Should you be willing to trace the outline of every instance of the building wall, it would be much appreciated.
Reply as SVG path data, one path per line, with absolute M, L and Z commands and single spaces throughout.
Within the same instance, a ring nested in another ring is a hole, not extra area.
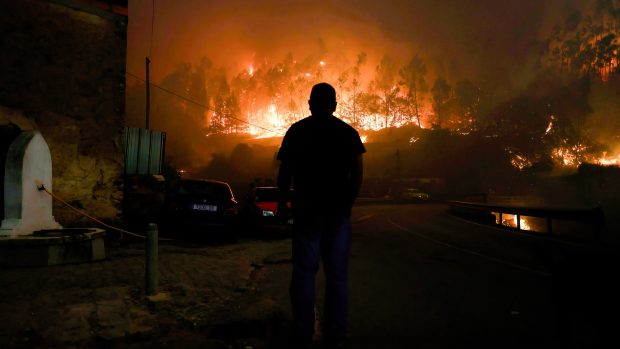
M 124 123 L 126 39 L 127 17 L 99 10 L 92 12 L 75 9 L 60 2 L 37 0 L 0 0 L 0 125 L 14 123 L 23 129 L 38 129 L 50 145 L 53 165 L 53 189 L 59 195 L 101 218 L 113 221 L 120 218 L 122 195 L 122 177 L 123 165 L 121 135 Z M 67 226 L 88 225 L 87 221 L 55 202 L 54 214 L 60 223 Z

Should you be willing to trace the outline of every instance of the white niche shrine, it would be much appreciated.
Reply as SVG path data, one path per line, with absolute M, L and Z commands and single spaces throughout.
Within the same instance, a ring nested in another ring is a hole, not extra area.
M 42 185 L 52 193 L 52 164 L 50 151 L 48 145 L 41 134 L 35 130 L 21 133 L 11 145 L 8 151 L 6 159 L 4 185 L 4 217 L 0 229 L 0 236 L 7 237 L 15 237 L 29 235 L 35 231 L 49 229 L 59 229 L 63 228 L 55 220 L 52 214 L 52 197 L 44 191 L 37 189 Z

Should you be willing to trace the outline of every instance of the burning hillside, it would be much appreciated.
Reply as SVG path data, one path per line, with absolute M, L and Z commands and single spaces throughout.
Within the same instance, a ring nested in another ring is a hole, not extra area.
M 191 9 L 162 1 L 159 10 L 166 13 L 158 24 L 164 28 L 173 28 L 178 35 L 168 51 L 156 48 L 163 29 L 155 30 L 154 73 L 155 77 L 152 103 L 152 125 L 169 133 L 169 154 L 183 164 L 201 164 L 210 159 L 204 155 L 219 151 L 209 147 L 209 139 L 221 135 L 248 135 L 253 138 L 282 136 L 290 124 L 308 115 L 307 98 L 312 84 L 328 81 L 339 91 L 337 116 L 356 127 L 367 142 L 378 141 L 375 131 L 409 125 L 420 128 L 448 130 L 454 134 L 503 139 L 503 151 L 515 169 L 523 170 L 543 164 L 576 168 L 580 163 L 617 164 L 619 160 L 617 132 L 604 132 L 600 125 L 604 123 L 617 130 L 617 124 L 608 121 L 620 107 L 599 96 L 618 92 L 618 15 L 620 4 L 614 1 L 582 2 L 569 6 L 558 0 L 543 6 L 534 1 L 496 3 L 482 0 L 469 2 L 487 5 L 490 15 L 476 14 L 470 21 L 452 14 L 449 10 L 465 7 L 460 2 L 438 5 L 426 1 L 394 3 L 379 9 L 368 1 L 354 4 L 328 2 L 324 5 L 300 3 L 292 5 L 273 0 L 263 3 L 246 6 L 192 4 L 204 8 L 206 14 L 200 18 L 176 16 Z M 127 111 L 129 124 L 140 125 L 144 108 L 143 81 L 129 78 Z M 184 32 L 178 18 L 195 23 L 201 36 Z M 507 29 L 498 33 L 489 30 L 492 23 L 504 23 Z M 480 48 L 479 39 L 493 38 L 493 45 Z M 430 25 L 424 29 L 410 19 L 416 18 Z M 128 70 L 139 71 L 130 56 Z M 561 4 L 575 12 L 556 11 Z M 274 21 L 273 10 L 281 11 L 283 15 Z M 511 26 L 522 28 L 517 37 Z M 527 33 L 521 26 L 525 21 L 529 24 Z M 133 41 L 135 51 L 141 45 Z

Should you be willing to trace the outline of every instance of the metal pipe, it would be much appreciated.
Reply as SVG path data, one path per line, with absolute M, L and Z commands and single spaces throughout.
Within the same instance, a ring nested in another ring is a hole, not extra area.
M 146 295 L 149 296 L 154 295 L 158 293 L 158 228 L 156 224 L 150 223 L 148 226 L 145 250 L 146 257 L 145 261 L 146 291 Z

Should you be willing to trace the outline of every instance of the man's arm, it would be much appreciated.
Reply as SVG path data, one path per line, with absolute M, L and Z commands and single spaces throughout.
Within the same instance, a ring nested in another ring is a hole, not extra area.
M 278 203 L 285 203 L 290 200 L 289 196 L 292 179 L 292 170 L 290 164 L 286 161 L 281 161 L 277 180 L 278 194 Z
M 277 180 L 278 194 L 278 205 L 277 214 L 281 220 L 288 220 L 288 206 L 287 204 L 290 200 L 290 189 L 292 181 L 292 171 L 291 166 L 288 161 L 281 161 Z
M 363 179 L 363 154 L 359 154 L 355 159 L 351 169 L 351 186 L 352 184 L 351 193 L 351 206 L 359 194 L 362 185 Z

